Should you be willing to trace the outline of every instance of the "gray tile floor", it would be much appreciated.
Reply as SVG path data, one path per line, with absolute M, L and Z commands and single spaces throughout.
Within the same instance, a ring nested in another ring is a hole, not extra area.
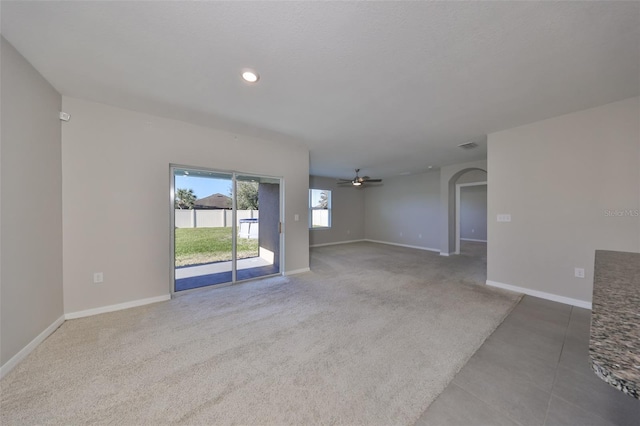
M 588 350 L 590 327 L 590 311 L 529 296 L 525 296 L 512 312 L 455 377 L 444 391 L 421 416 L 416 425 L 551 425 L 585 426 L 590 425 L 640 425 L 640 401 L 626 395 L 599 379 L 590 369 Z

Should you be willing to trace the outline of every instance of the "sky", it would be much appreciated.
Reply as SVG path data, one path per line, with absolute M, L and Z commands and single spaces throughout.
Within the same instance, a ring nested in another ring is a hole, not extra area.
M 190 176 L 175 176 L 175 189 L 193 189 L 196 196 L 199 199 L 218 193 L 229 196 L 230 195 L 231 179 L 209 178 Z
M 323 190 L 317 189 L 312 189 L 311 192 L 311 205 L 314 206 L 318 206 L 320 202 L 320 196 Z M 330 193 L 332 191 L 328 191 L 330 195 Z

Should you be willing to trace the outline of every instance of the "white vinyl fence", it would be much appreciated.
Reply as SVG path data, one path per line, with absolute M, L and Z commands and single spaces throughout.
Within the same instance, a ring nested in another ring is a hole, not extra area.
M 175 227 L 180 228 L 222 227 L 232 227 L 232 210 L 201 210 L 197 209 L 189 210 L 175 209 Z M 256 210 L 237 210 L 238 226 L 240 219 L 258 218 L 260 213 Z
M 325 209 L 319 210 L 314 209 L 312 212 L 312 227 L 329 227 L 329 210 Z

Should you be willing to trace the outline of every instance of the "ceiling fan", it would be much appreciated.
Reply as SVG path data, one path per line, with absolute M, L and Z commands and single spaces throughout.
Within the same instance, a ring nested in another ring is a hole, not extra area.
M 368 176 L 359 177 L 359 173 L 360 169 L 355 169 L 356 175 L 353 179 L 338 179 L 338 185 L 351 185 L 357 187 L 362 187 L 369 183 L 375 183 L 382 182 L 382 179 L 372 179 Z

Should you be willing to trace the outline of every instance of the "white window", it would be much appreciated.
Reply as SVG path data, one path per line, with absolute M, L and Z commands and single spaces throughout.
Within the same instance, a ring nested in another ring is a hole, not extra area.
M 309 227 L 313 229 L 324 228 L 331 228 L 331 191 L 323 189 L 309 189 Z

